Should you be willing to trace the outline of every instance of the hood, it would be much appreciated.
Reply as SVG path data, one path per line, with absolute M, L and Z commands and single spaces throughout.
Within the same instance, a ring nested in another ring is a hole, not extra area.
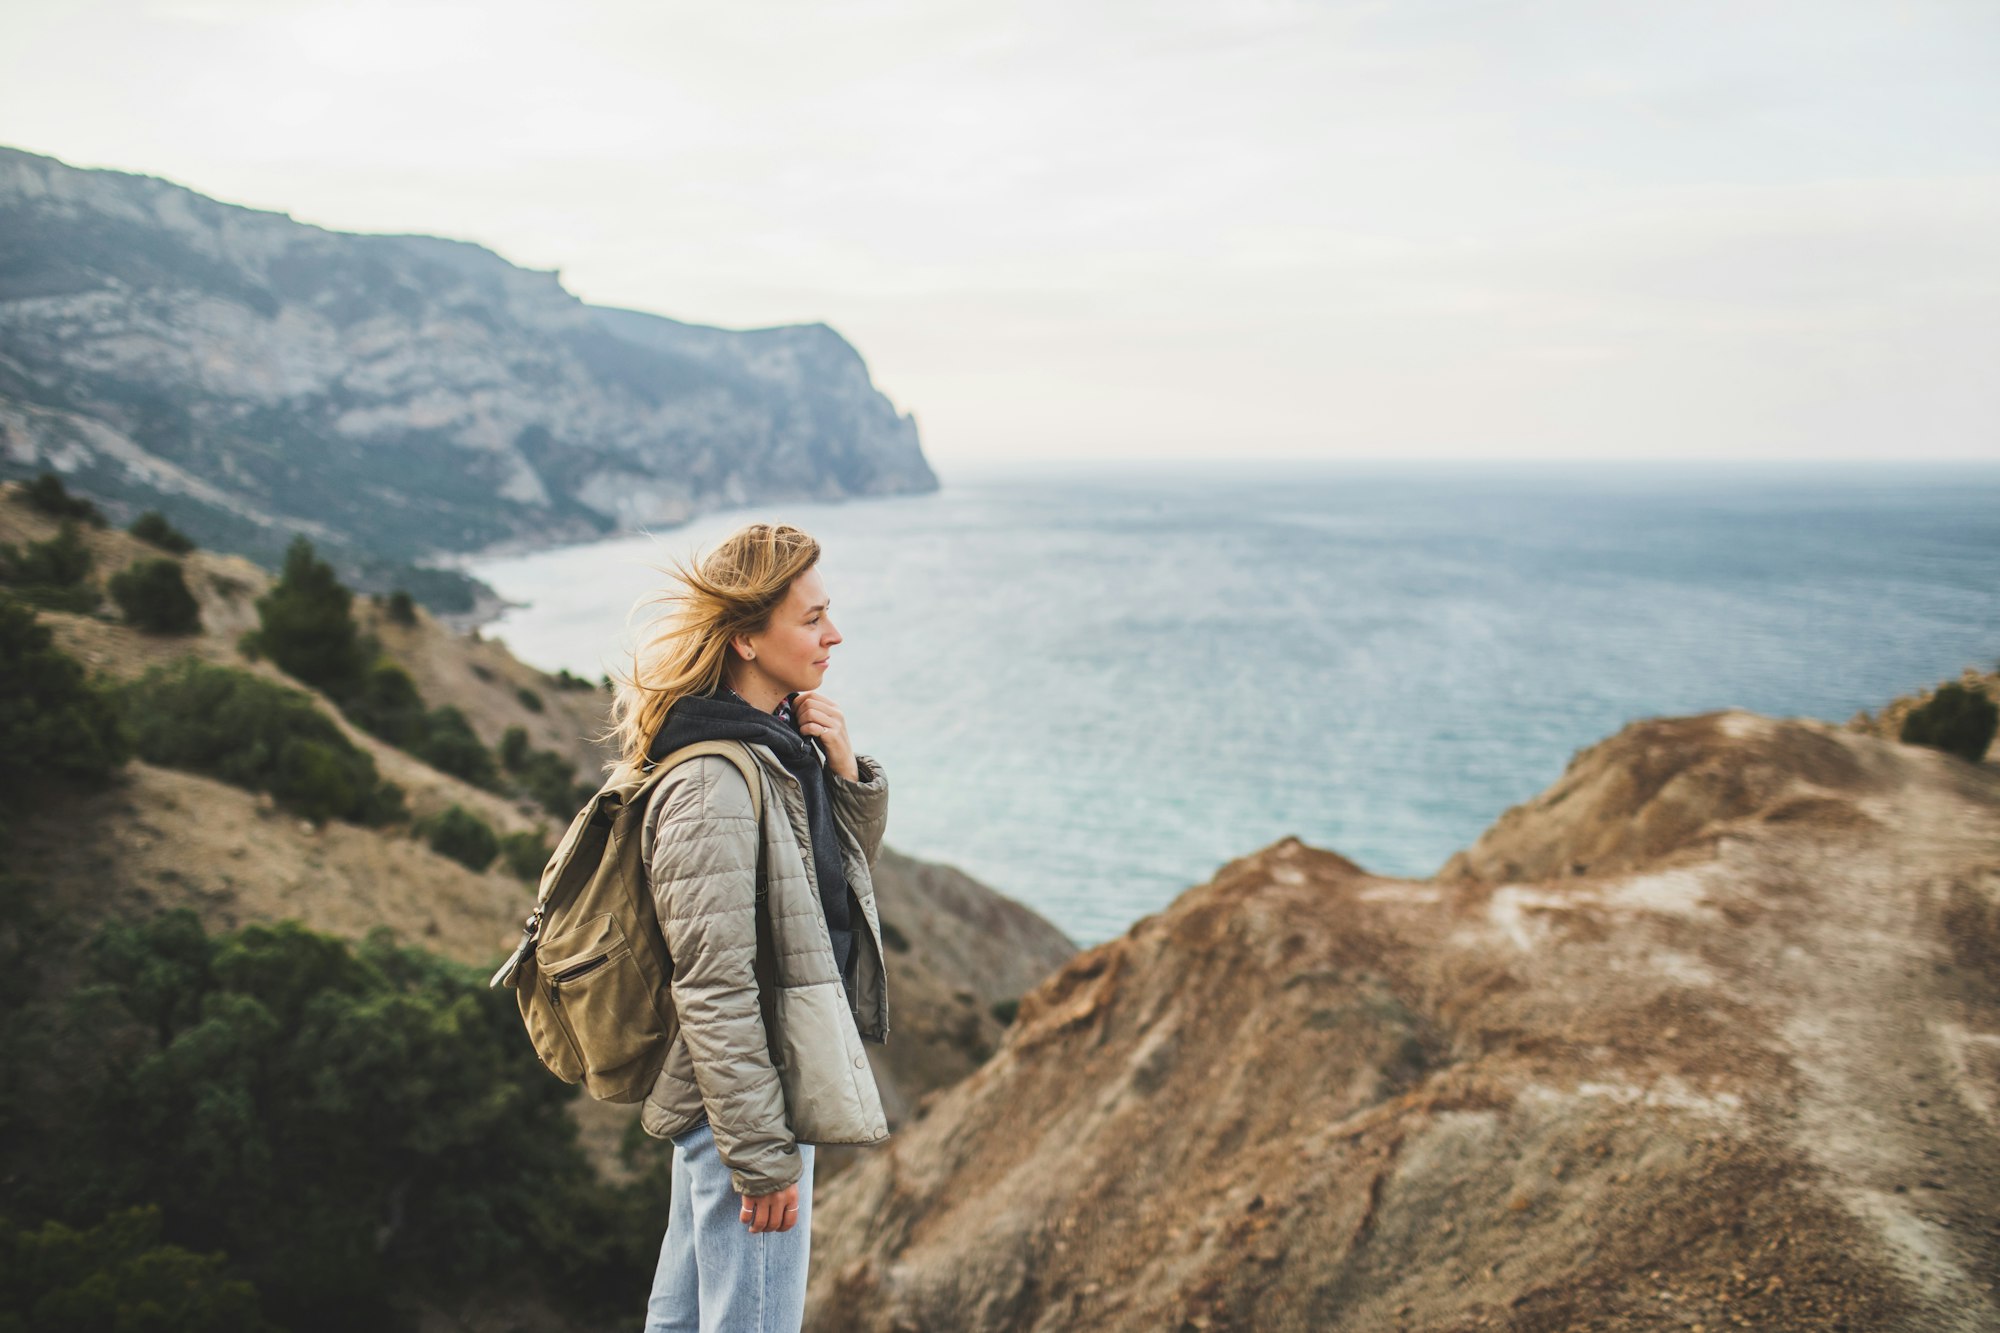
M 702 741 L 720 739 L 759 742 L 769 746 L 788 769 L 818 762 L 819 752 L 814 742 L 772 714 L 762 712 L 718 687 L 714 694 L 685 696 L 676 702 L 647 750 L 647 759 L 656 762 L 679 747 Z

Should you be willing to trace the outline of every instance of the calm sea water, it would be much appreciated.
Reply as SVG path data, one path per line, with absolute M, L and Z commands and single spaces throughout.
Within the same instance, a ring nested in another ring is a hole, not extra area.
M 744 521 L 792 521 L 818 537 L 840 644 L 823 689 L 844 708 L 858 749 L 880 756 L 892 780 L 891 845 L 956 866 L 1039 910 L 1082 945 L 1112 937 L 1227 861 L 1291 833 L 1381 873 L 1426 877 L 1507 809 L 1556 781 L 1573 753 L 1637 718 L 1734 707 L 1835 721 L 2000 657 L 2000 467 L 1847 467 L 1206 465 L 959 471 L 932 497 L 755 506 L 659 533 L 475 564 L 473 571 L 523 606 L 487 628 L 528 661 L 597 678 L 624 647 L 627 612 L 661 578 L 648 566 L 708 546 Z

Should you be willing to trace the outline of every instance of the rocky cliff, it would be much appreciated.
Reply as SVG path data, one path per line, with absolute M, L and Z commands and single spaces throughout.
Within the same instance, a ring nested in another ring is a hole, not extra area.
M 298 530 L 361 576 L 442 554 L 595 535 L 622 525 L 666 523 L 753 498 L 829 498 L 935 490 L 914 423 L 876 389 L 859 354 L 824 324 L 733 332 L 585 304 L 563 290 L 556 273 L 520 269 L 477 245 L 431 237 L 344 234 L 216 201 L 153 177 L 70 167 L 53 158 L 0 148 L 0 476 L 56 468 L 122 518 L 155 506 L 205 545 L 269 559 Z
M 2000 770 L 1818 723 L 1732 711 L 1636 722 L 1578 755 L 1557 784 L 1506 816 L 1431 881 L 1389 880 L 1289 837 L 1237 861 L 1116 939 L 1081 953 L 1024 997 L 1017 1022 L 990 1060 L 927 1103 L 919 1120 L 815 1198 L 810 1329 L 1438 1330 L 1709 1329 L 1976 1331 L 2000 1321 Z

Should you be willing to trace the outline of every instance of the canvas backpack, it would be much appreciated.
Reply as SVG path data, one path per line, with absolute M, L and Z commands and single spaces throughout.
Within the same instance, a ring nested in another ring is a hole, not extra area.
M 488 985 L 513 987 L 529 1038 L 540 1060 L 558 1077 L 607 1102 L 640 1102 L 652 1088 L 680 1026 L 670 990 L 674 966 L 658 921 L 641 842 L 653 789 L 675 765 L 700 755 L 717 754 L 733 761 L 747 782 L 760 829 L 763 801 L 757 761 L 740 741 L 695 742 L 641 768 L 623 767 L 578 811 L 542 873 L 534 910 L 526 920 L 522 940 Z M 762 833 L 758 837 L 755 910 L 757 937 L 755 969 L 766 1032 L 775 1045 L 776 953 L 766 912 Z

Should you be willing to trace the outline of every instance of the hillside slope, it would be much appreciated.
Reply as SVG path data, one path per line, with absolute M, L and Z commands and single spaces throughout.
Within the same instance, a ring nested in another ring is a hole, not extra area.
M 473 965 L 493 966 L 514 944 L 534 890 L 498 867 L 479 874 L 433 851 L 404 827 L 372 829 L 334 821 L 320 827 L 280 810 L 270 799 L 212 779 L 133 761 L 109 790 L 62 799 L 16 831 L 17 870 L 50 887 L 64 906 L 88 919 L 141 916 L 176 906 L 192 906 L 211 930 L 288 917 L 350 939 L 385 925 L 400 940 Z M 1076 946 L 1041 916 L 952 869 L 883 848 L 877 876 L 878 906 L 888 940 L 893 1031 L 889 1044 L 868 1047 L 892 1127 L 904 1123 L 923 1096 L 963 1076 L 996 1047 L 1005 1025 L 993 1011 L 1073 956 Z M 404 793 L 416 818 L 460 804 L 501 833 L 542 830 L 553 843 L 564 823 L 528 800 L 504 797 L 443 773 L 347 722 L 330 699 L 238 650 L 238 637 L 259 623 L 255 605 L 273 577 L 244 558 L 196 550 L 182 558 L 186 579 L 202 610 L 203 630 L 191 636 L 149 636 L 122 624 L 108 604 L 96 614 L 40 611 L 59 647 L 107 678 L 126 680 L 187 655 L 257 674 L 308 694 Z M 576 764 L 578 780 L 598 781 L 607 750 L 593 739 L 607 723 L 605 692 L 571 687 L 517 660 L 497 641 L 451 631 L 418 607 L 415 625 L 399 625 L 366 599 L 355 600 L 355 618 L 413 678 L 427 703 L 457 705 L 485 744 L 495 747 L 510 726 L 526 729 L 531 743 Z M 617 1149 L 639 1109 L 580 1100 L 574 1105 L 600 1168 L 623 1172 Z M 19 484 L 0 484 L 0 542 L 47 541 L 59 523 L 25 503 Z M 95 580 L 160 551 L 117 529 L 80 528 L 96 560 Z M 821 1172 L 831 1178 L 857 1150 L 829 1147 Z
M 1082 953 L 1030 992 L 998 1053 L 929 1103 L 922 1118 L 816 1199 L 810 1329 L 1774 1329 L 1936 1332 L 2000 1328 L 2000 772 L 1816 722 L 1730 711 L 1636 722 L 1580 754 L 1549 792 L 1511 811 L 1432 881 L 1390 880 L 1290 837 L 1234 862 L 1122 936 Z

